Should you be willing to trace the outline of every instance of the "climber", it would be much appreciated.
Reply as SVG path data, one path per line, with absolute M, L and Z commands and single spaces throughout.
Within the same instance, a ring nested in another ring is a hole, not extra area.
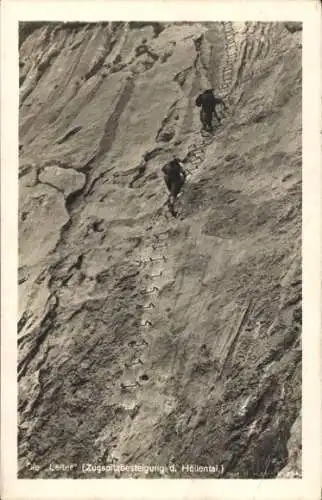
M 209 89 L 199 94 L 195 101 L 196 106 L 201 107 L 200 114 L 200 119 L 204 129 L 210 132 L 213 130 L 212 121 L 213 113 L 219 124 L 221 120 L 217 113 L 216 109 L 216 105 L 221 104 L 226 111 L 227 107 L 221 98 L 215 97 L 214 92 L 213 94 L 213 89 Z
M 167 202 L 171 213 L 175 216 L 174 208 L 174 204 L 179 193 L 185 181 L 187 175 L 180 160 L 175 157 L 168 163 L 162 167 L 162 171 L 164 175 L 164 179 L 170 194 Z

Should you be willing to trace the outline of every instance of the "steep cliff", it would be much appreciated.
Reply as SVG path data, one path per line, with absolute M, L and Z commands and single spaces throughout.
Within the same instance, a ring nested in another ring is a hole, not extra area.
M 19 313 L 18 334 L 19 356 L 19 478 L 98 477 L 97 472 L 83 472 L 80 464 L 177 464 L 177 472 L 170 477 L 253 477 L 300 476 L 301 334 L 301 33 L 299 25 L 279 23 L 119 23 L 22 25 L 20 43 L 19 204 Z M 200 90 L 212 86 L 229 106 L 213 137 L 200 134 L 199 110 L 193 103 Z M 160 167 L 175 154 L 182 159 L 190 173 L 178 202 L 178 218 L 171 217 L 165 204 L 167 194 Z M 223 465 L 219 472 L 189 472 L 181 467 L 186 464 Z M 70 470 L 49 470 L 50 464 L 78 464 Z M 104 471 L 99 478 L 118 474 Z M 148 477 L 159 477 L 160 472 L 151 472 Z M 131 476 L 146 477 L 138 471 Z

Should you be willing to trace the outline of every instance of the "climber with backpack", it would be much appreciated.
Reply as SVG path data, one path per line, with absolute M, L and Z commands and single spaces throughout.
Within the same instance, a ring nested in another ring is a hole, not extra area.
M 203 129 L 209 132 L 213 132 L 212 120 L 214 115 L 219 124 L 221 120 L 216 111 L 216 106 L 219 104 L 223 106 L 226 111 L 227 107 L 222 99 L 214 95 L 213 89 L 209 89 L 199 94 L 195 101 L 196 106 L 201 107 L 200 114 L 200 118 L 202 125 Z
M 169 195 L 167 203 L 168 203 L 169 209 L 173 216 L 177 216 L 174 210 L 174 205 L 178 195 L 186 179 L 186 173 L 180 160 L 176 157 L 162 167 L 162 171 L 164 175 L 164 179 L 170 194 Z

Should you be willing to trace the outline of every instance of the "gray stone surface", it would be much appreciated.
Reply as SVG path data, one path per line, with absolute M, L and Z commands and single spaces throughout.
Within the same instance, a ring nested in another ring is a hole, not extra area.
M 178 464 L 176 477 L 273 478 L 289 464 L 288 474 L 299 475 L 299 441 L 288 438 L 301 407 L 301 186 L 301 52 L 297 37 L 286 29 L 283 23 L 249 23 L 236 27 L 234 23 L 165 25 L 163 29 L 147 22 L 138 29 L 119 23 L 75 27 L 63 25 L 26 30 L 20 52 L 21 80 L 20 113 L 21 173 L 19 195 L 19 464 L 19 478 L 97 478 L 95 471 L 81 472 L 81 464 Z M 225 99 L 229 109 L 213 137 L 202 136 L 195 98 L 201 88 L 212 87 Z M 160 168 L 173 154 L 185 161 L 190 173 L 178 202 L 179 217 L 171 218 L 165 205 L 167 194 Z M 185 464 L 223 465 L 223 472 L 188 472 L 180 467 Z M 49 464 L 78 464 L 70 470 L 50 470 Z M 122 473 L 122 477 L 146 477 L 145 473 Z M 114 477 L 109 469 L 98 477 Z M 159 472 L 151 472 L 148 477 L 159 477 Z M 175 131 L 173 138 L 163 132 Z M 144 43 L 147 49 L 136 51 Z
M 74 192 L 80 191 L 84 187 L 86 180 L 86 178 L 84 174 L 73 169 L 63 168 L 57 167 L 59 166 L 52 166 L 44 168 L 39 175 L 39 181 L 45 184 L 48 184 L 56 188 L 63 193 L 66 198 L 69 195 Z

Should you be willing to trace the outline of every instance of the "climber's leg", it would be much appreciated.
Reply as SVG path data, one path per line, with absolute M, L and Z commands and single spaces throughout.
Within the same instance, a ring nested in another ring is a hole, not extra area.
M 173 200 L 177 200 L 176 199 L 180 191 L 183 184 L 183 181 L 180 179 L 179 179 L 174 182 L 171 189 L 171 193 Z
M 164 179 L 167 187 L 169 191 L 170 193 L 171 191 L 171 185 L 172 187 L 171 179 L 167 176 L 165 176 Z
M 201 121 L 205 130 L 212 131 L 212 110 L 211 108 L 207 106 L 208 107 L 203 107 L 200 114 Z

